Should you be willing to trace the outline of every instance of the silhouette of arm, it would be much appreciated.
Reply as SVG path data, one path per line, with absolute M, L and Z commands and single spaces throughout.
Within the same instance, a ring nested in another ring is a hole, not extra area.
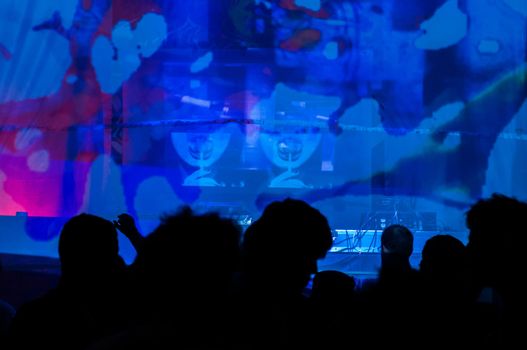
M 133 217 L 128 214 L 124 213 L 118 216 L 118 220 L 114 220 L 113 222 L 116 228 L 121 232 L 128 238 L 135 249 L 137 253 L 141 250 L 144 242 L 144 238 L 137 228 L 134 221 Z

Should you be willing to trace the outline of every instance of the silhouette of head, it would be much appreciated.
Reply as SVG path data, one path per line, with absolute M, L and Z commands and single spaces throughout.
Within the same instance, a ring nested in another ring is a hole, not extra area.
M 495 287 L 499 289 L 510 288 L 510 283 L 514 281 L 520 273 L 523 274 L 525 270 L 525 261 L 523 257 L 526 241 L 527 203 L 521 202 L 516 199 L 499 194 L 493 194 L 491 198 L 479 200 L 469 210 L 466 215 L 466 221 L 469 231 L 469 240 L 467 246 L 468 255 L 476 282 L 483 286 Z
M 327 219 L 319 211 L 303 201 L 291 199 L 286 199 L 282 201 L 273 202 L 266 207 L 261 217 L 252 224 L 245 232 L 243 244 L 245 271 L 254 281 L 269 282 L 268 286 L 272 285 L 282 292 L 295 294 L 301 292 L 310 280 L 312 274 L 317 273 L 317 260 L 325 256 L 332 244 L 332 235 Z
M 184 207 L 177 213 L 163 217 L 159 226 L 149 235 L 145 239 L 144 245 L 134 264 L 139 270 L 142 276 L 147 279 L 147 283 L 152 290 L 158 291 L 168 297 L 175 294 L 189 296 L 203 292 L 210 293 L 212 287 L 216 291 L 222 290 L 231 280 L 232 274 L 239 268 L 240 252 L 240 241 L 241 231 L 239 226 L 229 219 L 221 218 L 217 213 L 209 213 L 202 215 L 197 215 L 188 207 Z
M 402 225 L 395 224 L 387 227 L 383 230 L 381 237 L 381 274 L 384 276 L 392 275 L 393 272 L 397 275 L 402 272 L 409 270 L 411 266 L 410 263 L 410 257 L 413 251 L 413 235 L 408 228 Z
M 384 229 L 381 236 L 382 252 L 383 253 L 391 254 L 409 258 L 413 251 L 413 235 L 408 228 L 402 225 L 395 224 L 389 226 Z
M 109 275 L 119 270 L 123 267 L 123 262 L 118 253 L 118 246 L 117 233 L 112 222 L 96 216 L 88 214 L 81 214 L 72 218 L 63 226 L 59 240 L 59 254 L 61 265 L 63 281 L 88 281 Z
M 427 240 L 423 248 L 420 266 L 420 271 L 432 278 L 442 279 L 451 277 L 454 275 L 464 271 L 466 252 L 465 245 L 458 239 L 450 235 L 435 235 Z

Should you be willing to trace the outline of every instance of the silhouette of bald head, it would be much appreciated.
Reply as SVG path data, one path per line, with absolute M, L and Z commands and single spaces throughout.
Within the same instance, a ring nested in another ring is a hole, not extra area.
M 408 228 L 402 225 L 395 224 L 389 226 L 384 229 L 381 238 L 381 242 L 383 250 L 383 253 L 393 254 L 405 257 L 410 257 L 413 251 L 413 235 Z

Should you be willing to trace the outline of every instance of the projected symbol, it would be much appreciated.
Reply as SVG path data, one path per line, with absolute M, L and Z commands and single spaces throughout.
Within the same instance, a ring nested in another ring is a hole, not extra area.
M 310 187 L 301 180 L 294 177 L 300 174 L 295 170 L 308 160 L 318 145 L 320 140 L 320 133 L 306 134 L 292 134 L 288 134 L 270 135 L 262 134 L 260 141 L 263 150 L 266 156 L 277 166 L 282 168 L 286 168 L 286 171 L 272 179 L 269 185 L 270 188 L 305 188 Z
M 192 166 L 200 168 L 186 177 L 183 183 L 184 186 L 206 186 L 208 187 L 225 186 L 211 177 L 211 172 L 208 168 L 217 161 L 224 152 L 230 140 L 230 133 L 185 133 L 173 132 L 171 135 L 172 143 L 177 152 L 185 162 Z

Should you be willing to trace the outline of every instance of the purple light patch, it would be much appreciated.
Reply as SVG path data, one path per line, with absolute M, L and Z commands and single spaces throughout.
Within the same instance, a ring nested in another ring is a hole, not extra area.
M 10 51 L 1 43 L 0 44 L 0 52 L 3 57 L 7 60 L 10 60 L 12 57 L 12 55 Z

